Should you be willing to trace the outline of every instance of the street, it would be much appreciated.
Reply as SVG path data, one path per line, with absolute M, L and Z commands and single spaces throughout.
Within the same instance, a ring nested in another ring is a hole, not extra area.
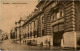
M 0 49 L 3 50 L 62 50 L 62 48 L 58 47 L 56 47 L 50 46 L 52 47 L 46 46 L 29 46 L 26 44 L 20 43 L 22 44 L 18 43 L 17 44 L 12 42 L 12 40 L 5 40 L 1 43 L 0 44 Z M 72 50 L 70 49 L 63 49 L 65 50 Z
M 50 48 L 46 46 L 45 47 L 39 46 L 29 46 L 26 44 L 20 43 L 22 44 L 18 43 L 18 44 L 12 42 L 12 40 L 4 40 L 3 43 L 0 44 L 1 48 L 0 46 L 0 49 L 5 50 L 45 50 L 43 49 L 47 50 L 51 49 Z

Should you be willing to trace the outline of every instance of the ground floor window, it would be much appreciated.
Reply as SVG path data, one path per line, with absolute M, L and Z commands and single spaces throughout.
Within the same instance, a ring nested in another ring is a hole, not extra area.
M 44 36 L 44 28 L 42 31 L 42 36 Z
M 80 45 L 80 37 L 78 37 L 77 40 L 77 44 Z

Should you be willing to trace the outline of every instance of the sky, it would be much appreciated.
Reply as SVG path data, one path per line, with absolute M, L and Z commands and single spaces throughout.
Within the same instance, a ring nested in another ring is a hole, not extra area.
M 6 32 L 10 33 L 10 31 L 15 25 L 15 21 L 18 21 L 20 17 L 24 18 L 28 18 L 26 17 L 35 9 L 37 4 L 38 4 L 38 1 L 1 1 L 0 8 L 1 11 L 0 12 L 1 16 L 0 14 L 0 29 L 1 29 Z M 26 3 L 24 4 L 12 4 L 14 3 Z M 5 4 L 8 3 L 10 4 Z

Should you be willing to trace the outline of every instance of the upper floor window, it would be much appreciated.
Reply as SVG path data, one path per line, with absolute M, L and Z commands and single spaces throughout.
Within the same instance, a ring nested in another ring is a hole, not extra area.
M 42 17 L 42 29 L 44 29 L 44 17 Z
M 54 21 L 62 17 L 64 17 L 64 13 L 63 10 L 59 9 L 53 13 L 52 17 L 52 21 Z
M 61 17 L 64 17 L 64 12 L 61 8 L 60 13 Z
M 60 17 L 60 11 L 56 12 L 56 18 L 59 19 Z
M 64 16 L 63 12 L 64 11 L 60 9 L 60 10 L 57 11 L 56 14 L 57 19 L 59 19 L 59 18 Z
M 29 24 L 28 26 L 28 32 L 29 30 Z
M 51 18 L 51 21 L 53 21 L 57 19 L 55 14 L 54 12 Z
M 35 26 L 35 20 L 34 22 L 34 28 Z
M 30 30 L 32 30 L 32 23 L 30 23 Z
M 44 17 L 42 17 L 42 23 L 44 23 Z

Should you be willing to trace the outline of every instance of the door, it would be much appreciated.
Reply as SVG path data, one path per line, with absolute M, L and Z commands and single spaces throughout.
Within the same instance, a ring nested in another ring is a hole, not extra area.
M 61 46 L 61 40 L 63 37 L 63 35 L 64 31 L 60 31 L 58 32 L 54 32 L 53 35 L 53 46 Z

